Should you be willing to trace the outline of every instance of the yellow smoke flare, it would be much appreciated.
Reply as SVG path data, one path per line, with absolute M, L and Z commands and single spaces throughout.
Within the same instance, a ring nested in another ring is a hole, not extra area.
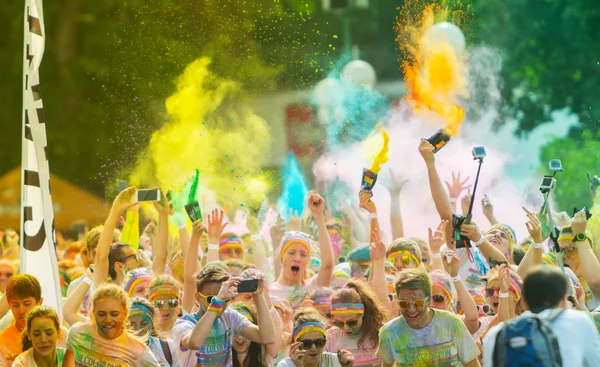
M 372 172 L 377 173 L 380 171 L 382 165 L 388 161 L 389 141 L 389 135 L 386 131 L 382 129 L 383 145 L 381 149 L 377 155 L 374 159 L 372 165 L 370 169 Z
M 157 185 L 163 188 L 180 188 L 193 174 L 197 167 L 202 173 L 199 192 L 205 189 L 212 190 L 220 200 L 228 200 L 236 204 L 256 207 L 261 203 L 270 186 L 267 174 L 263 170 L 263 166 L 268 164 L 271 141 L 268 126 L 265 120 L 253 113 L 243 100 L 240 87 L 236 82 L 219 78 L 209 71 L 209 58 L 200 58 L 189 65 L 178 80 L 176 92 L 166 100 L 166 108 L 170 121 L 152 135 L 149 145 L 139 159 L 130 181 L 134 185 Z

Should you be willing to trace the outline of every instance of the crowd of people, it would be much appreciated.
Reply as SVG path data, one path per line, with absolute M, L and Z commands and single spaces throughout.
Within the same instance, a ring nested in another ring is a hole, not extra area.
M 273 207 L 262 220 L 248 218 L 245 227 L 230 227 L 227 213 L 218 208 L 192 223 L 164 195 L 153 204 L 156 221 L 147 221 L 135 199 L 136 187 L 119 192 L 103 225 L 87 229 L 79 241 L 69 241 L 58 236 L 57 254 L 64 303 L 61 312 L 43 304 L 41 284 L 33 275 L 19 274 L 19 234 L 6 228 L 2 235 L 0 269 L 0 367 L 9 366 L 107 366 L 237 366 L 326 367 L 337 366 L 600 366 L 600 343 L 595 310 L 600 304 L 600 264 L 595 253 L 585 211 L 578 212 L 561 225 L 557 252 L 545 226 L 549 212 L 524 209 L 523 214 L 497 221 L 490 201 L 486 196 L 481 203 L 489 223 L 456 223 L 457 203 L 468 204 L 471 194 L 463 195 L 465 182 L 456 177 L 447 192 L 436 170 L 434 147 L 424 139 L 418 147 L 427 169 L 431 197 L 439 214 L 425 239 L 403 227 L 400 209 L 400 185 L 390 187 L 392 201 L 390 218 L 380 217 L 369 191 L 360 191 L 358 208 L 347 208 L 335 219 L 322 196 L 313 191 L 306 196 L 306 212 L 284 221 Z M 384 244 L 379 223 L 389 219 L 394 240 Z M 518 241 L 512 226 L 525 226 L 530 236 Z

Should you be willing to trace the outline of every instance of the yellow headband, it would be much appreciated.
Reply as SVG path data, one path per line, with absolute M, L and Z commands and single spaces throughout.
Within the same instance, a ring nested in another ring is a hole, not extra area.
M 296 236 L 294 236 L 294 237 L 284 243 L 281 250 L 280 255 L 280 260 L 283 260 L 283 256 L 286 251 L 291 245 L 296 244 L 300 244 L 306 247 L 309 256 L 311 252 L 310 247 L 308 243 L 305 239 L 301 239 Z
M 420 265 L 421 261 L 417 258 L 413 252 L 406 250 L 399 250 L 401 251 L 397 251 L 390 254 L 387 258 L 390 259 L 394 258 L 394 257 L 399 255 L 404 256 L 410 256 L 414 260 L 417 265 Z

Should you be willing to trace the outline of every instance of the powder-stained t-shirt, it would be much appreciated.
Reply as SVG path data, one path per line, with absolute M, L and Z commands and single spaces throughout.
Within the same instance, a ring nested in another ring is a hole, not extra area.
M 380 330 L 380 336 L 379 347 L 376 354 L 384 359 L 388 363 L 396 362 L 396 367 L 441 367 L 460 366 L 473 360 L 479 355 L 479 351 L 467 328 L 457 315 L 445 311 L 435 310 L 434 316 L 428 325 L 421 329 L 413 329 L 406 323 L 405 319 L 401 316 L 385 324 Z
M 17 328 L 16 323 L 14 323 L 0 334 L 0 367 L 10 367 L 17 356 L 22 353 L 21 333 Z M 65 327 L 61 326 L 61 333 L 58 338 L 57 342 L 57 346 L 61 347 L 65 347 L 68 331 Z
M 282 285 L 276 282 L 269 285 L 269 295 L 277 297 L 288 300 L 293 310 L 297 310 L 305 300 L 308 294 L 317 287 L 317 275 L 316 275 L 307 282 L 307 283 L 294 286 L 288 286 Z
M 201 318 L 198 314 L 191 314 L 178 319 L 174 326 L 173 333 L 173 338 L 177 351 L 178 362 L 181 367 L 228 367 L 232 366 L 232 347 L 233 337 L 239 335 L 244 329 L 252 324 L 247 318 L 236 311 L 227 307 L 223 312 L 221 316 L 217 317 L 202 347 L 198 350 L 191 350 L 187 349 L 182 346 L 182 341 L 185 336 L 192 332 L 194 328 Z
M 159 338 L 152 336 L 149 339 L 148 346 L 154 355 L 158 362 L 161 367 L 180 367 L 177 360 L 176 349 L 172 340 L 170 339 L 163 339 L 169 349 L 171 353 L 171 364 L 169 364 L 165 354 Z
M 86 323 L 77 323 L 70 328 L 67 343 L 67 349 L 73 352 L 76 367 L 95 367 L 100 366 L 123 367 L 161 367 L 148 347 L 125 332 L 115 339 L 106 339 L 100 336 L 95 326 L 88 322 Z
M 33 352 L 33 348 L 31 348 L 26 351 L 20 354 L 16 359 L 12 365 L 14 367 L 38 367 L 38 366 L 34 359 Z M 57 362 L 57 366 L 60 367 L 64 359 L 65 349 L 61 348 L 56 348 Z
M 382 363 L 382 359 L 375 354 L 377 349 L 377 344 L 366 341 L 365 340 L 359 349 L 358 342 L 360 335 L 352 336 L 347 336 L 344 331 L 336 327 L 333 327 L 327 330 L 327 338 L 326 351 L 336 354 L 340 350 L 346 350 L 352 353 L 354 357 L 354 367 L 380 367 Z
M 330 353 L 326 352 L 323 352 L 320 362 L 319 367 L 341 367 L 337 354 Z M 277 367 L 296 367 L 292 359 L 288 357 L 280 362 Z

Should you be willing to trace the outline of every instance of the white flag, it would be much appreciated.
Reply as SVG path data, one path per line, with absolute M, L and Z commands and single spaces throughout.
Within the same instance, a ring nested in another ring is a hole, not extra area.
M 39 69 L 44 51 L 45 34 L 44 29 L 42 0 L 25 0 L 24 32 L 23 119 L 22 154 L 21 229 L 20 272 L 33 275 L 41 282 L 43 302 L 62 315 L 62 302 L 55 247 L 54 217 L 50 189 L 50 177 L 46 149 L 47 142 L 43 109 L 39 81 Z

